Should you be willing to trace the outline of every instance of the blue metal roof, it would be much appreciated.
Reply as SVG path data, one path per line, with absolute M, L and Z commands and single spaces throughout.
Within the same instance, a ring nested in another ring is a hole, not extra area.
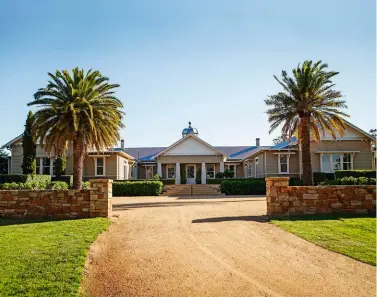
M 282 142 L 272 147 L 271 146 L 271 150 L 276 150 L 283 149 L 289 146 L 295 144 L 293 143 L 297 142 L 297 139 L 294 135 L 290 140 Z

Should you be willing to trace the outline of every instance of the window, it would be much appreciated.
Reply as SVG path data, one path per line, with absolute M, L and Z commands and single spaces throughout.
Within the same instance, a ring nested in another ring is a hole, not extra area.
M 248 177 L 252 177 L 252 168 L 253 164 L 252 163 L 248 163 L 247 172 Z
M 353 158 L 352 154 L 348 153 L 337 153 L 331 154 L 323 153 L 321 156 L 321 171 L 331 173 L 337 170 L 352 170 L 353 166 Z
M 167 165 L 167 178 L 170 179 L 174 179 L 175 177 L 175 166 L 173 165 Z
M 351 154 L 347 153 L 348 154 L 343 154 L 343 170 L 352 170 L 352 159 Z
M 146 173 L 146 179 L 153 179 L 153 167 L 151 166 L 147 166 L 145 167 Z
M 289 173 L 289 155 L 287 154 L 279 154 L 279 173 Z
M 258 157 L 256 158 L 255 159 L 255 177 L 258 177 L 259 175 L 258 176 L 259 172 L 259 161 Z
M 213 164 L 208 164 L 206 167 L 206 176 L 208 179 L 212 179 L 215 178 L 215 165 Z
M 94 175 L 99 176 L 103 176 L 105 171 L 105 163 L 104 158 L 96 158 L 96 174 Z

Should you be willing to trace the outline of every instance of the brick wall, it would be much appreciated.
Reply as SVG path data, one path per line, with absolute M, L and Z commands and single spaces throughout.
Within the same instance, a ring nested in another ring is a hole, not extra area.
M 374 213 L 376 208 L 376 186 L 289 186 L 289 177 L 271 177 L 266 179 L 267 215 L 278 216 L 316 214 L 339 213 L 360 213 L 358 214 Z
M 85 190 L 37 190 L 33 191 L 29 190 L 0 190 L 0 217 L 15 218 L 38 218 L 42 217 L 63 218 L 77 218 L 100 217 L 110 217 L 112 214 L 112 180 L 103 179 L 90 180 L 91 189 Z

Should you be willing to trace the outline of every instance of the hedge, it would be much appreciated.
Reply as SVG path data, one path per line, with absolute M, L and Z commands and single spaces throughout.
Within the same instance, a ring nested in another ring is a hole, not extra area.
M 220 184 L 224 181 L 237 181 L 254 180 L 264 180 L 264 178 L 259 179 L 255 178 L 216 178 L 212 179 L 207 179 L 206 182 L 208 184 Z
M 30 182 L 20 183 L 13 182 L 9 183 L 6 183 L 0 184 L 0 189 L 5 190 L 68 190 L 68 184 L 62 181 L 55 181 L 47 183 L 43 181 L 28 181 Z
M 340 179 L 344 177 L 359 177 L 376 178 L 376 170 L 338 170 L 340 171 L 335 171 L 335 177 L 336 179 Z
M 125 181 L 127 182 L 113 182 L 113 196 L 158 196 L 162 192 L 163 188 L 163 183 L 160 181 L 147 181 L 131 182 Z
M 63 175 L 59 177 L 54 176 L 50 179 L 53 181 L 62 181 L 68 184 L 68 185 L 72 185 L 73 183 L 73 175 Z
M 49 175 L 36 175 L 8 174 L 0 174 L 0 184 L 7 183 L 13 183 L 11 182 L 20 183 L 24 183 L 34 181 L 39 182 L 43 182 L 47 183 L 51 182 L 51 176 Z
M 376 178 L 360 177 L 347 177 L 347 176 L 340 179 L 331 180 L 327 180 L 321 183 L 321 185 L 376 185 Z
M 153 181 L 155 180 L 138 179 L 131 179 L 129 180 L 114 180 L 114 182 L 142 182 Z M 164 185 L 168 185 L 175 184 L 175 179 L 162 179 L 158 180 L 161 181 Z
M 221 192 L 226 194 L 227 195 L 259 195 L 266 194 L 266 183 L 264 179 L 254 179 L 232 180 L 228 179 L 222 181 L 221 184 L 220 189 L 221 187 Z
M 315 185 L 317 185 L 326 180 L 334 180 L 335 176 L 334 177 L 334 173 L 317 172 L 313 172 L 313 180 Z

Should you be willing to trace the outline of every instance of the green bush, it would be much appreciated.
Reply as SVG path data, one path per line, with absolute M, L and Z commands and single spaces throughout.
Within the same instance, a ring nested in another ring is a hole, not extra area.
M 90 182 L 88 181 L 84 181 L 86 182 L 82 182 L 82 189 L 90 189 Z
M 313 172 L 313 180 L 315 185 L 317 185 L 326 180 L 334 180 L 335 176 L 334 177 L 334 173 L 317 172 Z
M 223 180 L 221 183 L 221 192 L 226 194 L 227 195 L 261 195 L 266 194 L 266 183 L 264 179 L 246 179 L 242 180 Z
M 51 181 L 51 176 L 49 175 L 26 175 L 8 174 L 0 174 L 0 184 L 6 183 L 10 183 L 14 182 L 18 183 L 22 183 L 34 181 L 42 181 L 48 183 Z
M 376 178 L 360 177 L 353 177 L 351 176 L 347 177 L 347 176 L 340 179 L 331 180 L 327 180 L 321 183 L 321 185 L 376 185 Z
M 175 179 L 163 179 L 159 180 L 164 184 L 162 185 L 170 185 L 175 184 Z
M 59 177 L 55 176 L 51 178 L 51 181 L 61 181 L 67 183 L 67 185 L 72 185 L 73 181 L 73 176 L 71 175 L 63 175 Z
M 160 180 L 160 176 L 156 173 L 155 175 L 154 173 L 153 180 Z
M 162 191 L 163 187 L 163 183 L 160 181 L 145 181 L 143 182 L 114 182 L 113 185 L 113 196 L 158 196 Z
M 69 187 L 67 183 L 63 181 L 52 181 L 52 182 L 48 184 L 47 189 L 56 190 L 68 190 Z
M 180 179 L 181 177 L 180 182 L 182 184 L 186 184 L 187 180 L 186 173 L 186 169 L 184 164 L 180 164 Z
M 206 180 L 207 184 L 221 184 L 222 180 L 223 181 L 225 180 L 222 178 L 216 178 L 214 179 L 208 179 Z
M 225 169 L 227 170 L 224 170 L 223 174 L 225 178 L 233 178 L 234 176 L 234 172 L 229 170 L 230 169 Z
M 289 186 L 301 186 L 303 185 L 303 181 L 297 178 L 290 178 L 289 182 Z
M 201 184 L 201 179 L 202 173 L 201 168 L 198 168 L 197 172 L 196 173 L 196 179 L 195 177 L 196 184 Z
M 339 171 L 335 171 L 335 177 L 336 179 L 340 179 L 344 177 L 359 177 L 376 178 L 376 170 L 337 170 Z
M 224 173 L 222 172 L 217 172 L 215 176 L 216 179 L 220 179 L 224 178 Z
M 56 158 L 54 161 L 55 166 L 54 171 L 54 175 L 59 178 L 60 177 L 65 175 L 66 165 L 67 162 L 65 153 L 63 153 L 63 154 Z

